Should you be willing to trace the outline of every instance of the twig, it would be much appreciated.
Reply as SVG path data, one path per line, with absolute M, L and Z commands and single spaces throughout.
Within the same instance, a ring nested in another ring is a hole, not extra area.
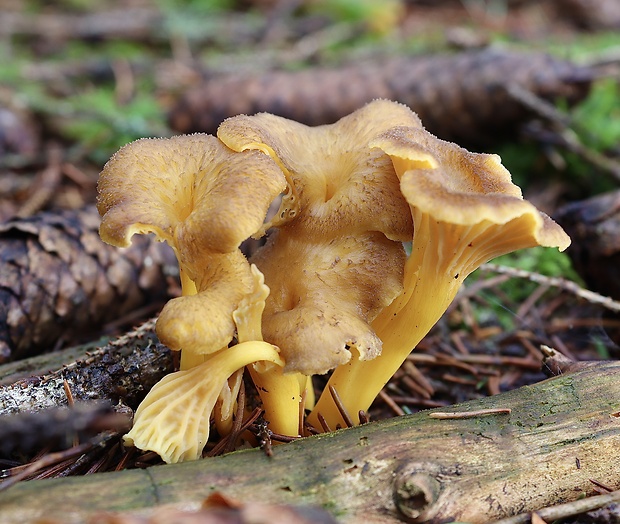
M 405 411 L 384 391 L 386 390 L 381 390 L 379 394 L 380 398 L 384 401 L 397 416 L 405 415 Z
M 347 427 L 352 427 L 355 425 L 348 412 L 342 402 L 335 388 L 331 384 L 329 387 L 330 396 L 331 395 L 333 400 Z
M 55 144 L 49 147 L 48 156 L 48 164 L 42 172 L 37 177 L 35 181 L 32 185 L 33 190 L 26 201 L 22 205 L 17 213 L 17 217 L 24 218 L 29 217 L 44 207 L 58 189 L 62 179 L 62 173 L 61 169 L 62 161 L 62 150 L 59 145 Z
M 495 409 L 488 409 L 465 412 L 434 412 L 429 414 L 430 418 L 440 419 L 445 420 L 474 418 L 484 416 L 499 414 L 511 414 L 511 408 L 497 408 Z
M 601 482 L 594 479 L 589 479 L 591 483 L 592 483 L 599 488 L 603 490 L 607 493 L 610 493 L 614 491 L 613 489 L 606 485 Z
M 408 375 L 404 375 L 402 378 L 402 383 L 414 393 L 425 399 L 429 399 L 432 397 L 427 390 L 426 390 L 413 379 Z
M 245 393 L 245 385 L 242 379 L 237 398 L 237 408 L 231 431 L 229 435 L 223 451 L 225 453 L 232 451 L 234 449 L 237 438 L 241 435 L 241 429 L 243 425 L 243 416 L 245 409 L 246 396 Z
M 535 113 L 539 116 L 557 125 L 562 128 L 568 127 L 571 123 L 571 118 L 558 110 L 554 105 L 541 98 L 530 90 L 520 85 L 512 83 L 508 83 L 505 87 L 507 92 L 510 96 Z
M 411 361 L 407 360 L 403 365 L 403 369 L 407 374 L 422 390 L 424 398 L 430 398 L 435 392 L 434 388 L 428 379 L 419 370 Z
M 93 439 L 78 446 L 59 452 L 50 453 L 31 463 L 17 474 L 0 483 L 0 491 L 4 491 L 22 480 L 46 467 L 56 464 L 60 462 L 83 454 L 97 446 L 101 445 L 116 434 L 103 434 Z
M 572 502 L 549 507 L 537 510 L 536 513 L 546 521 L 549 522 L 598 509 L 614 502 L 620 501 L 620 490 L 608 494 L 593 496 Z M 527 524 L 531 519 L 531 513 L 523 513 L 518 515 L 496 521 L 491 524 Z
M 333 432 L 323 415 L 319 412 L 318 411 L 317 416 L 317 417 L 322 428 L 324 433 L 330 433 Z
M 552 277 L 533 272 L 501 265 L 491 264 L 483 264 L 479 270 L 507 275 L 516 278 L 523 278 L 539 284 L 546 285 L 550 287 L 554 287 L 573 294 L 591 303 L 600 305 L 614 312 L 620 312 L 620 302 L 592 291 L 583 288 L 573 281 L 558 277 Z
M 259 407 L 257 407 L 251 412 L 249 416 L 239 427 L 237 431 L 237 436 L 243 434 L 246 430 L 251 429 L 257 434 L 259 430 L 255 423 L 259 417 L 263 414 L 263 410 Z M 215 446 L 204 456 L 210 457 L 219 455 L 225 452 L 223 451 L 229 440 L 227 439 L 222 439 L 214 445 Z
M 74 396 L 73 396 L 69 382 L 65 379 L 63 379 L 63 386 L 67 400 L 67 404 L 69 408 L 73 408 L 75 404 Z M 79 438 L 76 432 L 73 438 L 73 447 L 79 446 Z

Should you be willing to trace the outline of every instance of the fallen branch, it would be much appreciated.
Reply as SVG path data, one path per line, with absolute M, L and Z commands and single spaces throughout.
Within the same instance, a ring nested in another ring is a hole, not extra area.
M 245 502 L 251 501 L 322 505 L 343 522 L 388 523 L 406 519 L 410 522 L 437 522 L 456 521 L 480 523 L 538 510 L 562 500 L 573 501 L 594 493 L 593 478 L 614 489 L 620 489 L 620 478 L 617 465 L 620 460 L 620 362 L 602 362 L 579 371 L 505 393 L 451 407 L 451 413 L 495 409 L 510 409 L 512 413 L 453 420 L 432 419 L 427 411 L 275 446 L 271 457 L 256 449 L 188 463 L 72 478 L 19 483 L 0 495 L 0 513 L 5 524 L 32 522 L 42 517 L 61 519 L 64 523 L 79 523 L 102 511 L 154 514 L 162 505 L 197 509 L 205 498 L 216 491 Z
M 559 519 L 562 519 L 598 509 L 615 502 L 620 502 L 620 490 L 612 493 L 589 497 L 571 502 L 541 509 L 536 512 L 545 522 L 554 522 Z M 526 513 L 499 520 L 492 524 L 528 524 L 532 518 L 532 513 Z
M 538 284 L 554 287 L 570 293 L 591 303 L 599 305 L 611 311 L 620 312 L 620 302 L 608 297 L 584 288 L 575 282 L 564 278 L 547 276 L 542 274 L 512 267 L 493 264 L 483 264 L 479 269 L 486 272 L 492 272 L 516 278 L 526 279 Z
M 134 409 L 154 384 L 173 370 L 173 358 L 170 350 L 159 343 L 154 332 L 155 321 L 151 319 L 138 328 L 107 344 L 92 350 L 72 363 L 45 375 L 25 378 L 4 386 L 0 387 L 0 415 L 32 411 L 39 411 L 50 408 L 68 405 L 67 388 L 75 401 L 105 400 L 114 403 L 120 401 Z

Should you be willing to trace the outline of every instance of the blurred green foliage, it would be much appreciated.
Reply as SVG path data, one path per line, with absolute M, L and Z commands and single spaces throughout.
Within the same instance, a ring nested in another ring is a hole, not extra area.
M 509 266 L 552 277 L 561 277 L 580 282 L 580 278 L 572 267 L 571 261 L 566 252 L 561 252 L 554 248 L 535 247 L 504 255 L 491 261 L 493 264 Z
M 568 191 L 566 198 L 579 199 L 612 190 L 618 186 L 618 181 L 611 174 L 596 166 L 579 154 L 551 144 L 542 148 L 539 143 L 520 142 L 502 144 L 498 150 L 504 164 L 510 170 L 516 184 L 525 188 L 542 179 L 549 183 L 554 180 L 562 182 Z M 567 108 L 564 101 L 557 101 L 558 108 L 570 117 L 570 126 L 566 132 L 574 135 L 580 143 L 595 153 L 614 159 L 620 169 L 620 84 L 616 78 L 603 78 L 593 83 L 592 89 L 586 99 L 573 108 Z M 550 162 L 551 152 L 561 157 L 564 164 L 560 170 Z
M 607 78 L 595 83 L 589 96 L 586 100 L 576 107 L 572 113 L 573 125 L 581 134 L 584 144 L 591 146 L 602 152 L 612 149 L 617 153 L 620 149 L 620 85 L 616 78 Z
M 524 188 L 542 180 L 549 184 L 555 181 L 563 183 L 568 191 L 566 199 L 580 199 L 617 188 L 618 182 L 608 173 L 604 173 L 578 155 L 551 144 L 542 148 L 540 143 L 529 143 L 526 139 L 500 145 L 495 152 L 501 155 L 504 164 L 510 171 L 516 184 Z M 589 96 L 573 108 L 568 108 L 564 100 L 556 101 L 556 107 L 570 117 L 571 123 L 570 129 L 585 146 L 598 153 L 612 155 L 620 161 L 620 84 L 616 75 L 607 78 L 603 77 L 594 82 Z M 620 45 L 620 31 L 601 31 L 576 33 L 568 40 L 565 35 L 557 36 L 551 35 L 545 41 L 533 42 L 517 41 L 509 35 L 496 34 L 493 40 L 526 50 L 534 48 L 580 64 L 587 64 L 605 60 L 609 51 L 612 59 Z M 563 165 L 558 165 L 558 158 Z
M 165 116 L 159 103 L 152 97 L 135 97 L 130 102 L 123 104 L 117 103 L 112 88 L 103 87 L 84 92 L 74 97 L 71 106 L 72 111 L 71 118 L 66 118 L 62 126 L 63 130 L 67 137 L 79 143 L 81 147 L 90 152 L 90 158 L 101 166 L 106 162 L 113 152 L 129 142 L 142 137 L 168 136 L 169 132 L 163 124 Z
M 404 4 L 399 0 L 316 0 L 309 4 L 310 12 L 316 12 L 327 15 L 334 20 L 340 22 L 362 22 L 369 28 L 371 33 L 378 34 L 385 34 L 391 31 L 395 28 L 404 12 Z

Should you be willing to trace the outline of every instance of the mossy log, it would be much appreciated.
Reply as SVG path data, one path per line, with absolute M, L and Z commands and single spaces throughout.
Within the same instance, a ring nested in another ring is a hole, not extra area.
M 130 511 L 149 514 L 162 505 L 196 507 L 214 491 L 244 501 L 321 505 L 329 510 L 340 522 L 459 522 L 482 523 L 572 500 L 595 492 L 591 478 L 613 489 L 620 489 L 620 361 L 589 364 L 581 370 L 509 392 L 440 410 L 444 412 L 466 412 L 495 409 L 511 411 L 448 420 L 430 417 L 437 409 L 308 438 L 274 447 L 271 458 L 257 448 L 194 462 L 82 477 L 20 483 L 0 494 L 0 514 L 5 524 L 30 522 L 41 517 L 56 517 L 67 523 L 84 522 L 95 513 L 105 511 Z

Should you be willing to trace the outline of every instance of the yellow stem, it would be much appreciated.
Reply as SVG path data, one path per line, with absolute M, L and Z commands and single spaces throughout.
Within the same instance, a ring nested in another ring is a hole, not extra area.
M 307 377 L 300 374 L 283 374 L 283 363 L 279 365 L 265 364 L 247 366 L 260 397 L 265 411 L 264 416 L 273 432 L 288 436 L 298 436 L 300 421 L 300 411 L 301 393 L 306 388 Z M 232 314 L 237 326 L 237 335 L 240 343 L 248 343 L 253 340 L 262 340 L 261 319 L 269 289 L 264 283 L 264 277 L 254 264 L 251 268 L 255 281 L 255 292 L 243 299 L 237 310 Z
M 305 388 L 301 391 L 305 390 L 305 409 L 310 410 L 314 408 L 316 401 L 314 388 L 313 383 L 312 376 L 308 376 L 306 381 Z
M 180 370 L 187 370 L 200 365 L 205 362 L 206 355 L 192 353 L 186 350 L 181 350 L 180 365 Z M 196 295 L 197 291 L 195 282 L 189 278 L 185 270 L 180 266 L 180 276 L 182 296 Z
M 196 354 L 186 350 L 181 350 L 181 353 L 179 369 L 182 370 L 187 370 L 200 365 L 204 363 L 208 355 L 200 354 Z
M 466 274 L 457 274 L 446 270 L 442 243 L 433 228 L 429 226 L 427 220 L 420 219 L 416 224 L 416 231 L 411 254 L 405 266 L 405 292 L 378 315 L 371 325 L 383 343 L 382 355 L 372 360 L 363 361 L 353 357 L 350 362 L 335 369 L 324 391 L 307 421 L 320 431 L 319 412 L 331 429 L 345 426 L 345 422 L 329 391 L 329 386 L 333 386 L 338 394 L 343 406 L 352 420 L 358 425 L 360 410 L 367 411 L 378 394 L 414 348 L 440 318 L 455 296 Z
M 284 374 L 282 367 L 274 365 L 263 371 L 258 370 L 258 366 L 247 366 L 260 397 L 265 411 L 264 417 L 269 423 L 269 429 L 275 433 L 290 436 L 299 436 L 300 407 L 301 397 L 300 378 L 306 379 L 305 375 L 295 374 Z

